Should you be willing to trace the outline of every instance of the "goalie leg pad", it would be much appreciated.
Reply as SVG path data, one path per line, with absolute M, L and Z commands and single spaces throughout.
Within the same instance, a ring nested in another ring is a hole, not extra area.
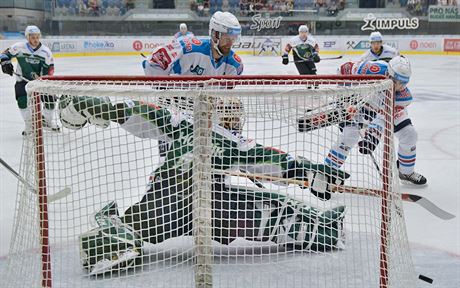
M 91 230 L 85 233 L 80 236 L 80 246 L 81 258 L 83 267 L 87 270 L 90 275 L 100 275 L 108 272 L 117 273 L 128 269 L 133 266 L 135 262 L 141 255 L 142 239 L 135 233 L 131 227 L 123 223 L 116 213 L 111 213 L 111 210 L 106 206 L 102 211 L 96 214 L 96 221 L 100 227 Z
M 294 212 L 292 216 L 285 218 L 281 223 L 278 236 L 276 242 L 290 248 L 301 250 L 317 251 L 324 252 L 336 249 L 342 249 L 345 247 L 344 242 L 343 222 L 345 214 L 345 206 L 339 206 L 330 210 L 321 213 L 317 210 L 313 208 L 306 209 L 302 208 L 299 212 Z

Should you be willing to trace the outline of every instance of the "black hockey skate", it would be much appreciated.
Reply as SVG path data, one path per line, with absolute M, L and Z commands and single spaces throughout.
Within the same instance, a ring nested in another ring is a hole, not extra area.
M 400 171 L 399 173 L 399 177 L 402 183 L 407 184 L 424 185 L 427 183 L 427 179 L 422 175 L 416 172 L 412 172 L 411 174 L 402 174 Z

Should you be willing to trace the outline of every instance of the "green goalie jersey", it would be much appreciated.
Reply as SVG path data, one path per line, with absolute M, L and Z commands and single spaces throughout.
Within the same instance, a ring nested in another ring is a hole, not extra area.
M 13 45 L 5 50 L 2 54 L 11 59 L 16 58 L 18 62 L 16 73 L 24 78 L 28 80 L 33 80 L 41 76 L 48 75 L 53 75 L 54 71 L 54 61 L 52 53 L 50 49 L 40 43 L 35 49 L 30 46 L 28 42 L 18 42 Z M 17 76 L 17 81 L 23 81 L 23 79 L 19 76 Z
M 61 99 L 61 109 L 72 101 L 77 111 L 88 110 L 84 114 L 89 114 L 96 118 L 101 118 L 119 123 L 123 129 L 136 136 L 142 138 L 156 139 L 168 142 L 169 146 L 165 162 L 155 172 L 155 178 L 174 172 L 175 176 L 191 171 L 193 156 L 193 118 L 185 113 L 172 111 L 152 104 L 147 104 L 136 101 L 127 100 L 122 104 L 113 105 L 99 98 L 75 97 L 71 100 Z M 268 174 L 274 176 L 294 178 L 303 178 L 310 171 L 320 171 L 331 177 L 342 180 L 349 177 L 348 173 L 320 164 L 315 164 L 303 159 L 296 159 L 289 154 L 278 149 L 257 144 L 254 140 L 242 136 L 239 132 L 226 129 L 214 123 L 212 131 L 212 167 L 215 171 L 236 168 L 243 169 L 251 173 Z M 65 113 L 61 112 L 61 122 L 66 126 L 66 121 L 62 117 Z

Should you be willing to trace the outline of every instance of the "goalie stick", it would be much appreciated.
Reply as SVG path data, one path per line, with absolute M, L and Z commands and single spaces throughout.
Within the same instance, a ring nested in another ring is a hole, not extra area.
M 318 129 L 330 126 L 344 121 L 349 120 L 357 113 L 356 108 L 357 100 L 352 100 L 351 97 L 344 97 L 344 98 L 327 104 L 323 107 L 331 106 L 323 111 L 314 112 L 314 110 L 307 110 L 306 115 L 297 119 L 298 129 L 299 132 L 309 132 Z
M 401 197 L 403 201 L 416 203 L 438 218 L 445 220 L 449 220 L 454 218 L 456 216 L 442 209 L 427 199 L 425 197 L 407 193 L 401 193 Z M 263 181 L 278 182 L 289 184 L 294 184 L 305 187 L 309 187 L 309 182 L 305 180 L 292 179 L 266 175 L 245 173 L 236 171 L 218 170 L 213 170 L 217 173 L 241 177 L 252 178 Z M 382 190 L 349 186 L 330 184 L 332 192 L 347 193 L 367 196 L 380 197 L 384 193 Z
M 0 164 L 1 164 L 13 175 L 21 182 L 36 194 L 38 194 L 37 191 L 33 185 L 28 182 L 18 173 L 1 158 L 0 159 Z M 54 194 L 48 196 L 48 202 L 51 202 L 59 200 L 67 196 L 71 193 L 71 189 L 69 187 L 65 187 L 65 188 L 58 192 Z

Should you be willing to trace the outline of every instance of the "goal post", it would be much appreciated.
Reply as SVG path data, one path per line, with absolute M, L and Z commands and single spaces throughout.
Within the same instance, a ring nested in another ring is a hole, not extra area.
M 254 75 L 234 77 L 52 76 L 30 82 L 27 87 L 32 115 L 32 133 L 24 138 L 20 173 L 35 189 L 19 183 L 10 255 L 0 263 L 2 278 L 9 287 L 137 287 L 149 285 L 156 287 L 245 287 L 249 283 L 254 287 L 415 287 L 415 275 L 408 244 L 397 174 L 393 129 L 393 82 L 381 76 L 269 76 Z M 365 131 L 379 118 L 381 138 L 371 157 L 359 153 L 358 147 L 346 148 L 343 131 L 357 127 Z M 62 128 L 60 133 L 45 131 L 42 126 L 41 101 L 42 95 L 53 95 L 59 99 L 56 116 Z M 56 197 L 61 190 L 69 188 L 71 193 Z M 346 155 L 333 150 L 334 145 L 342 148 Z M 325 159 L 335 159 L 335 165 Z

